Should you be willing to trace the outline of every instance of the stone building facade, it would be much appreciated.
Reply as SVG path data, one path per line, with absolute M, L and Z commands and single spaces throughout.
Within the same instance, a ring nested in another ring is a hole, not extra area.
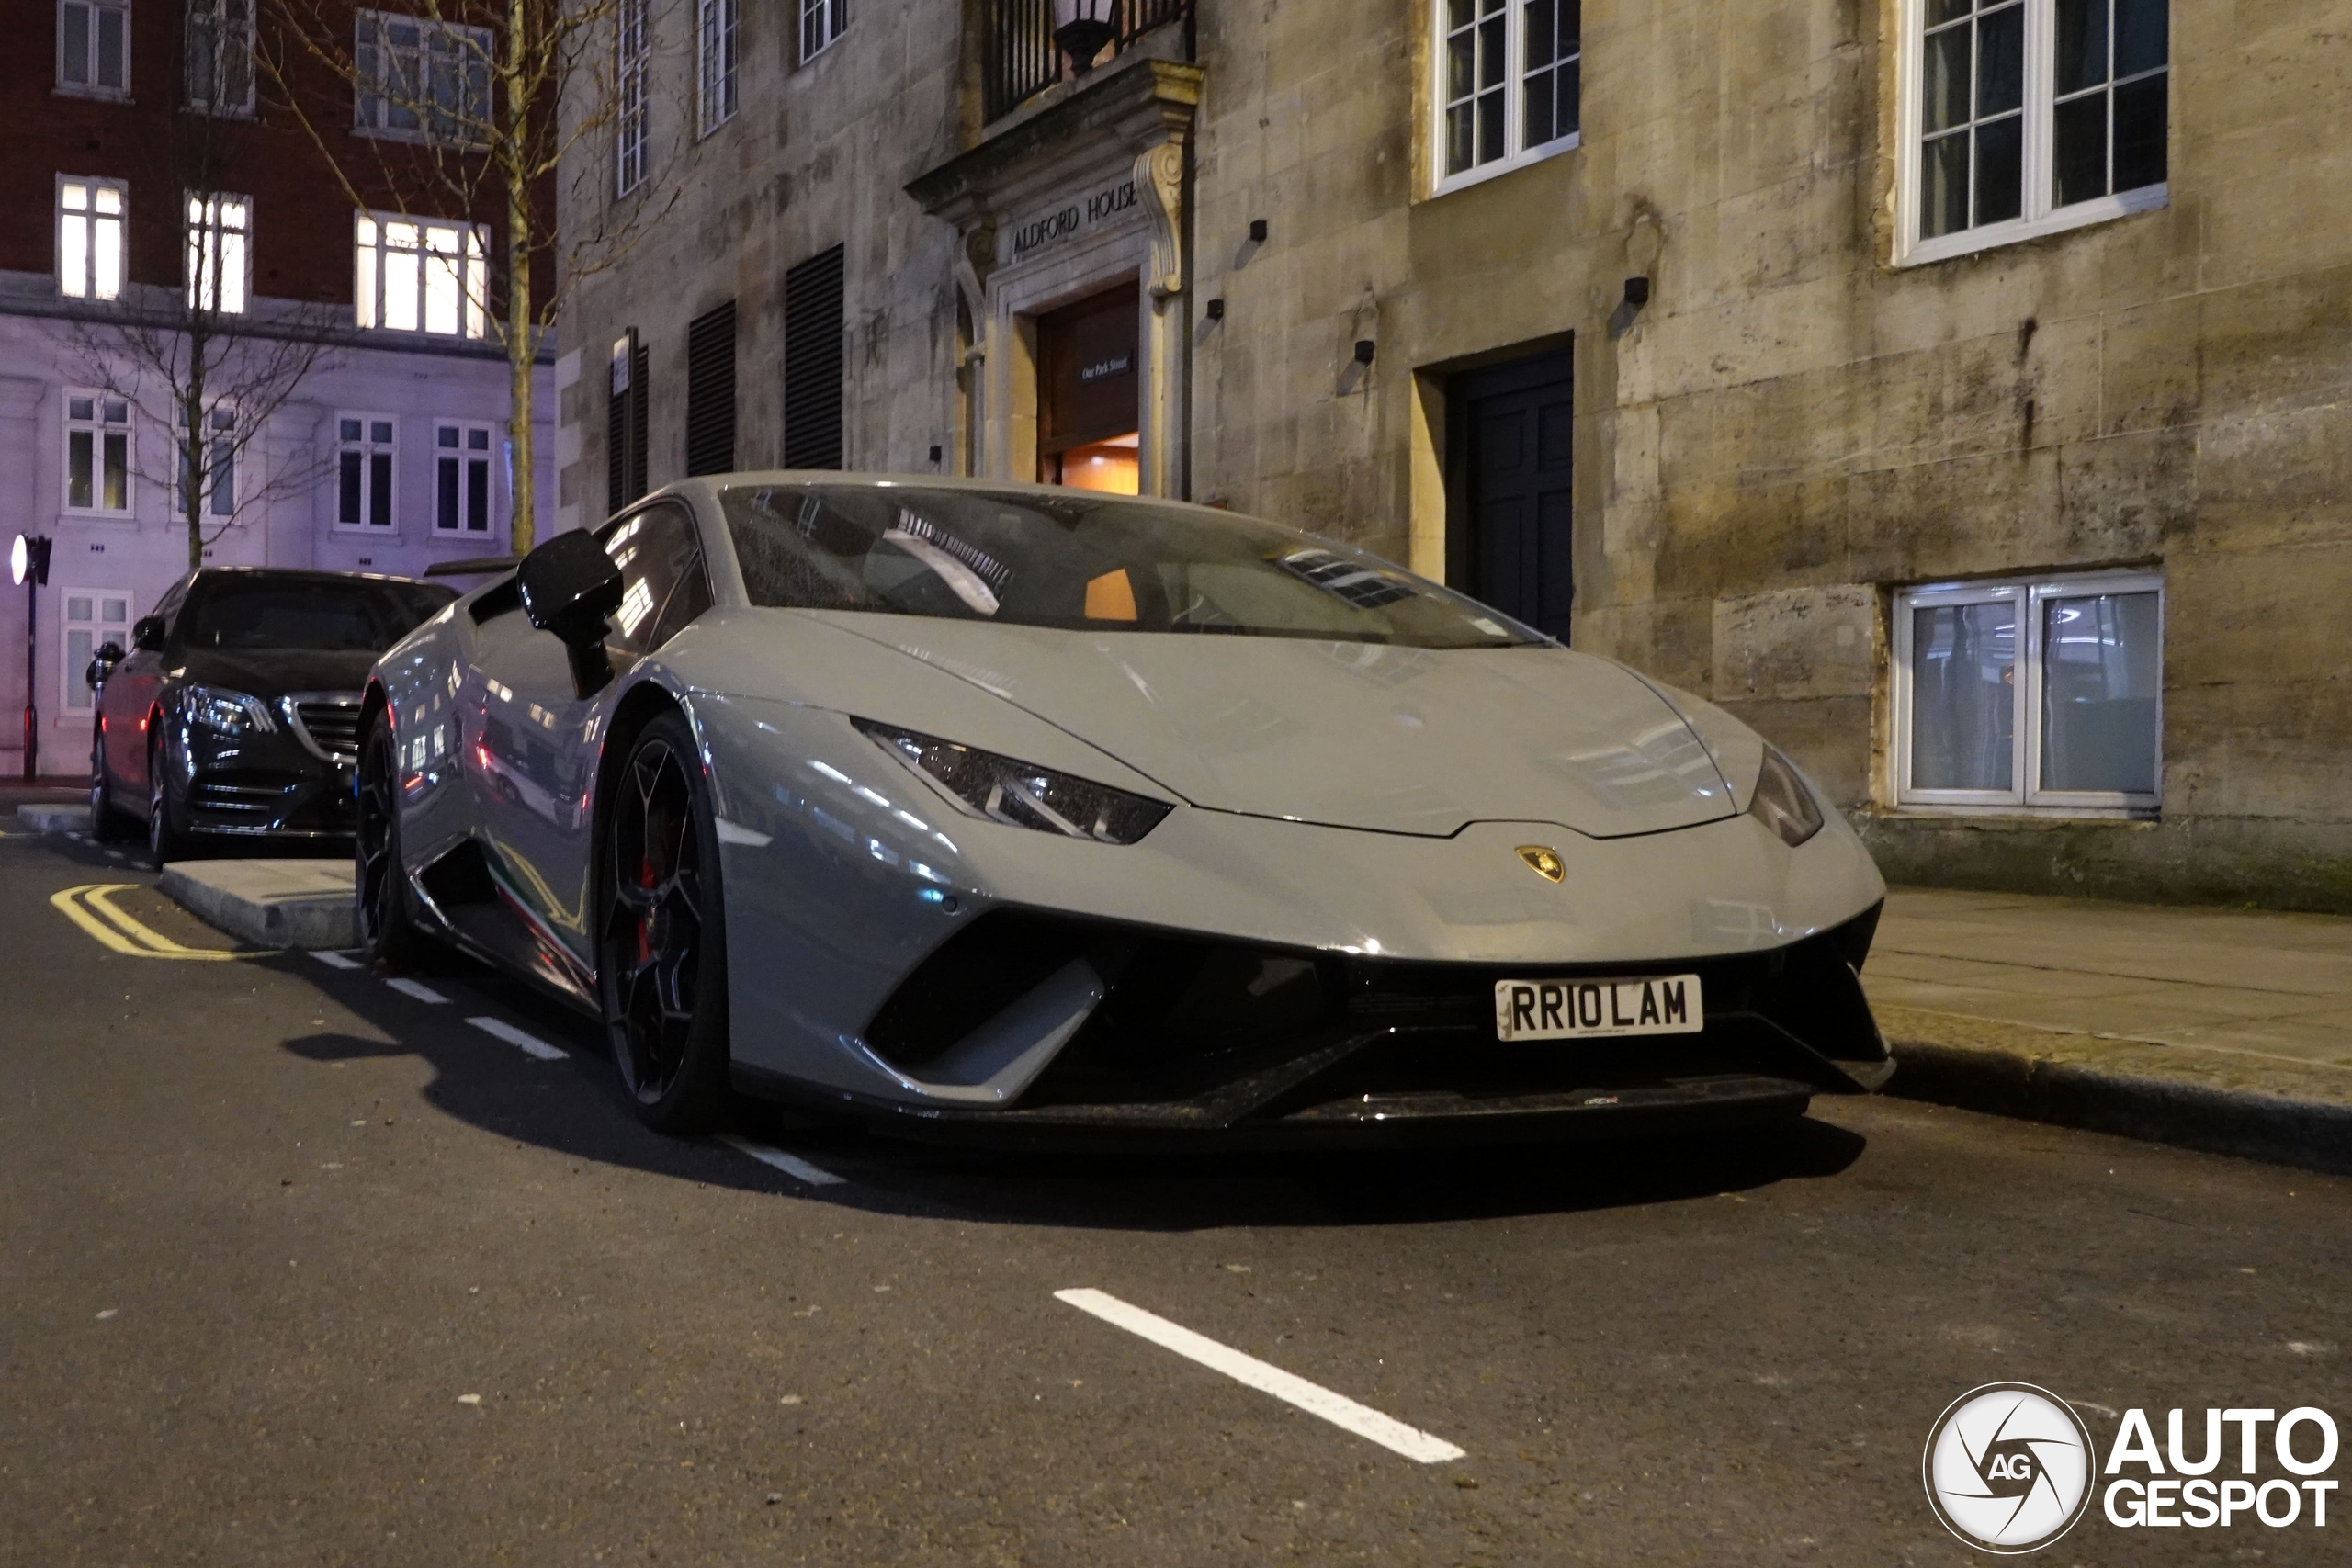
M 2352 690 L 2340 644 L 2352 574 L 2352 199 L 2341 176 L 2352 113 L 2352 0 L 2247 6 L 2169 0 L 795 0 L 729 19 L 739 108 L 718 126 L 690 107 L 711 80 L 687 12 L 654 15 L 679 107 L 652 138 L 673 213 L 662 233 L 578 296 L 559 435 L 568 518 L 687 471 L 688 425 L 724 401 L 733 430 L 721 467 L 827 459 L 853 468 L 1102 482 L 1248 510 L 1366 544 L 1570 640 L 1714 698 L 1785 747 L 1860 823 L 1892 878 L 1996 887 L 2352 909 Z M 609 435 L 626 434 L 604 347 L 633 330 L 642 456 L 627 477 Z M 1041 29 L 1108 13 L 1114 34 L 1082 72 Z M 729 378 L 688 353 L 731 310 Z

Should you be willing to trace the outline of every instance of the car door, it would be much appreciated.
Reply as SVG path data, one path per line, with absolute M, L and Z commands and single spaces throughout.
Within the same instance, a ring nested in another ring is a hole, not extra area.
M 492 852 L 507 893 L 544 937 L 559 941 L 584 965 L 594 964 L 587 906 L 594 781 L 605 721 L 626 671 L 709 604 L 710 591 L 690 512 L 678 502 L 659 502 L 610 524 L 597 535 L 623 575 L 623 600 L 611 620 L 605 650 L 615 677 L 595 693 L 580 694 L 567 650 L 559 637 L 533 627 L 518 604 L 478 626 L 474 672 L 465 705 L 475 723 L 473 767 L 469 773 L 481 835 Z
M 162 689 L 169 656 L 169 642 L 193 579 L 170 588 L 143 620 L 160 620 L 165 634 L 164 649 L 130 648 L 106 681 L 99 702 L 104 739 L 103 750 L 114 783 L 124 790 L 124 798 L 146 801 L 149 786 L 147 761 L 148 735 L 145 718 Z

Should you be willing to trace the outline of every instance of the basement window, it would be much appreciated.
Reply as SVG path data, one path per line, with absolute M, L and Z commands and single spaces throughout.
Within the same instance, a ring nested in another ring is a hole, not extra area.
M 2149 815 L 2160 805 L 2164 582 L 2157 573 L 2110 573 L 1923 587 L 1898 592 L 1894 604 L 1894 770 L 1898 805 L 1936 810 L 2085 816 Z

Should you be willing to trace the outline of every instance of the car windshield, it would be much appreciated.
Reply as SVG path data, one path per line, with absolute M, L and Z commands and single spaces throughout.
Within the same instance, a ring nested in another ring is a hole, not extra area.
M 438 585 L 390 581 L 320 578 L 231 579 L 204 585 L 184 619 L 179 639 L 189 647 L 224 649 L 294 649 L 382 652 L 455 598 L 453 591 Z
M 1084 630 L 1245 635 L 1440 648 L 1507 647 L 1535 640 L 1534 634 L 1464 598 L 1358 549 L 1263 521 L 1199 508 L 1092 495 L 823 484 L 808 486 L 733 485 L 719 493 L 752 602 L 762 606 L 874 612 Z

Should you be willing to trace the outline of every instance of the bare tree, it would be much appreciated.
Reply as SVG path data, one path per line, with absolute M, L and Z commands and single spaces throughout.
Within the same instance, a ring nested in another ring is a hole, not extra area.
M 261 0 L 266 18 L 260 61 L 280 107 L 295 114 L 356 209 L 385 208 L 407 218 L 453 220 L 492 228 L 499 243 L 481 267 L 424 259 L 458 276 L 469 305 L 503 344 L 509 366 L 514 551 L 526 553 L 536 539 L 532 371 L 563 302 L 582 280 L 615 264 L 677 200 L 673 184 L 625 177 L 596 150 L 645 120 L 647 84 L 642 50 L 655 0 L 384 0 L 404 13 L 354 8 L 345 0 Z M 555 223 L 555 194 L 568 161 L 578 189 L 563 192 L 567 226 Z
M 280 497 L 306 492 L 330 464 L 309 444 L 296 444 L 272 463 L 262 438 L 311 373 L 329 365 L 350 333 L 328 308 L 254 299 L 250 280 L 250 198 L 243 193 L 238 142 L 220 111 L 250 98 L 251 71 L 243 49 L 222 50 L 212 28 L 232 0 L 198 0 L 188 11 L 193 38 L 184 38 L 186 115 L 148 152 L 149 186 L 172 193 L 182 277 L 175 285 L 128 284 L 117 299 L 74 323 L 70 334 L 85 381 L 106 399 L 128 403 L 146 438 L 131 442 L 131 472 L 172 495 L 186 532 L 189 569 L 200 567 L 207 545 Z

